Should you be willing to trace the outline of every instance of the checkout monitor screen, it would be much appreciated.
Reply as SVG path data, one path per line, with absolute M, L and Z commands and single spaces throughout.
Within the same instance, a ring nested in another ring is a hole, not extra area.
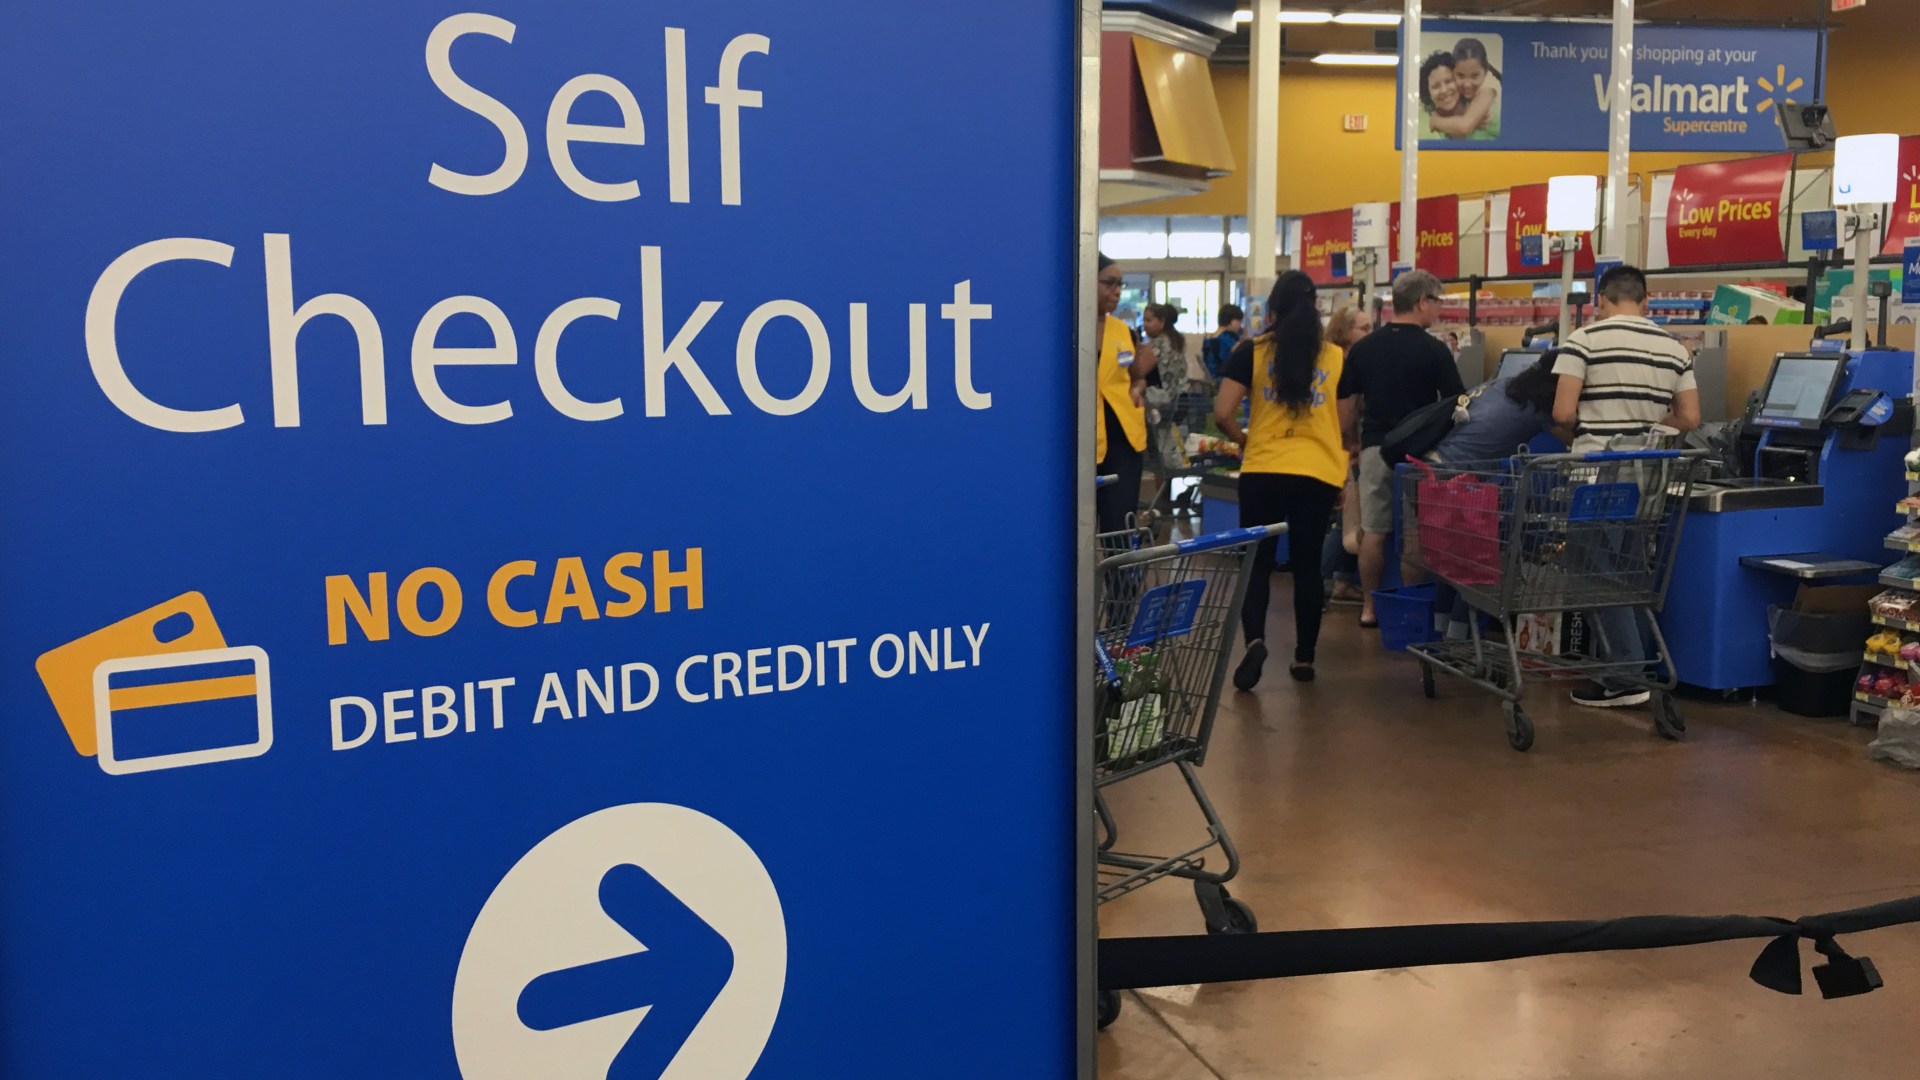
M 1503 352 L 1496 374 L 1496 378 L 1508 379 L 1518 375 L 1534 366 L 1544 354 L 1541 350 L 1519 349 L 1509 349 Z
M 1820 426 L 1845 360 L 1844 356 L 1781 355 L 1777 358 L 1764 394 L 1757 422 L 1764 426 L 1817 430 Z

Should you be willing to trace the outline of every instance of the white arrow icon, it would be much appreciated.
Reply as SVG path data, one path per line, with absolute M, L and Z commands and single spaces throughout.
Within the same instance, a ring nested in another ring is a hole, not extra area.
M 772 880 L 755 852 L 726 825 L 686 807 L 651 802 L 612 807 L 578 819 L 547 836 L 512 867 L 481 908 L 462 953 L 453 989 L 452 1022 L 456 1057 L 465 1080 L 605 1080 L 617 1059 L 625 1068 L 692 1026 L 675 1053 L 668 1045 L 660 1080 L 745 1080 L 769 1039 L 784 993 L 787 948 L 784 917 Z M 731 970 L 716 997 L 704 979 L 712 967 L 699 968 L 700 986 L 637 985 L 632 996 L 595 975 L 679 971 L 689 948 L 708 958 L 715 933 L 731 953 Z M 633 916 L 651 904 L 671 931 L 692 939 L 648 938 Z M 582 985 L 582 996 L 551 1005 L 571 985 Z M 623 897 L 637 902 L 611 912 L 603 905 Z M 660 1006 L 660 1028 L 641 1030 Z M 649 964 L 635 954 L 658 953 L 660 964 Z

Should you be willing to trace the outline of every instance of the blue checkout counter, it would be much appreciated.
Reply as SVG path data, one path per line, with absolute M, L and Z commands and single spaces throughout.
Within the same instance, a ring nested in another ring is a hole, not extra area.
M 1203 535 L 1240 528 L 1238 473 L 1210 473 L 1200 479 L 1201 515 L 1200 528 Z M 1287 534 L 1283 533 L 1276 541 L 1276 564 L 1286 564 L 1290 558 Z
M 1870 579 L 1878 568 L 1894 561 L 1883 540 L 1901 522 L 1895 505 L 1908 494 L 1903 463 L 1911 444 L 1912 411 L 1904 400 L 1878 427 L 1856 413 L 1868 396 L 1854 391 L 1875 391 L 1897 401 L 1912 397 L 1914 353 L 1872 350 L 1860 353 L 1782 354 L 1749 421 L 1751 454 L 1750 477 L 1709 480 L 1697 485 L 1683 527 L 1662 622 L 1682 684 L 1722 691 L 1772 685 L 1768 607 L 1790 605 L 1803 582 Z

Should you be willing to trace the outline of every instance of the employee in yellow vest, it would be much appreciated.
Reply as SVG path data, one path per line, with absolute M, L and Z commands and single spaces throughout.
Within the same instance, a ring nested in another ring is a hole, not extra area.
M 1115 476 L 1117 481 L 1096 490 L 1098 528 L 1102 533 L 1123 530 L 1138 507 L 1147 437 L 1144 403 L 1145 380 L 1156 364 L 1152 348 L 1135 342 L 1131 329 L 1114 315 L 1123 289 L 1123 275 L 1106 256 L 1100 256 L 1098 277 L 1099 345 L 1097 373 L 1098 415 L 1096 426 L 1096 473 Z
M 1241 342 L 1222 366 L 1215 416 L 1222 431 L 1243 446 L 1239 483 L 1240 525 L 1248 527 L 1286 522 L 1294 589 L 1295 648 L 1290 673 L 1298 681 L 1311 681 L 1324 604 L 1323 543 L 1350 464 L 1342 435 L 1350 420 L 1354 401 L 1336 397 L 1345 356 L 1339 345 L 1324 338 L 1313 281 L 1302 271 L 1286 271 L 1275 283 L 1268 298 L 1269 326 L 1260 336 Z M 1276 542 L 1271 538 L 1258 546 L 1241 614 L 1246 651 L 1234 674 L 1234 685 L 1243 692 L 1256 686 L 1268 651 L 1264 641 Z M 1250 422 L 1242 431 L 1239 415 L 1242 402 L 1251 397 Z

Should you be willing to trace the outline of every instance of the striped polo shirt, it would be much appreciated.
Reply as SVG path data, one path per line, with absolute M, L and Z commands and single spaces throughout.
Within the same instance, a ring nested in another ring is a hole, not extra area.
M 1646 317 L 1615 316 L 1591 324 L 1569 334 L 1555 365 L 1554 373 L 1583 379 L 1573 450 L 1581 452 L 1603 449 L 1613 437 L 1643 435 L 1670 413 L 1675 394 L 1697 388 L 1693 362 L 1687 348 Z

